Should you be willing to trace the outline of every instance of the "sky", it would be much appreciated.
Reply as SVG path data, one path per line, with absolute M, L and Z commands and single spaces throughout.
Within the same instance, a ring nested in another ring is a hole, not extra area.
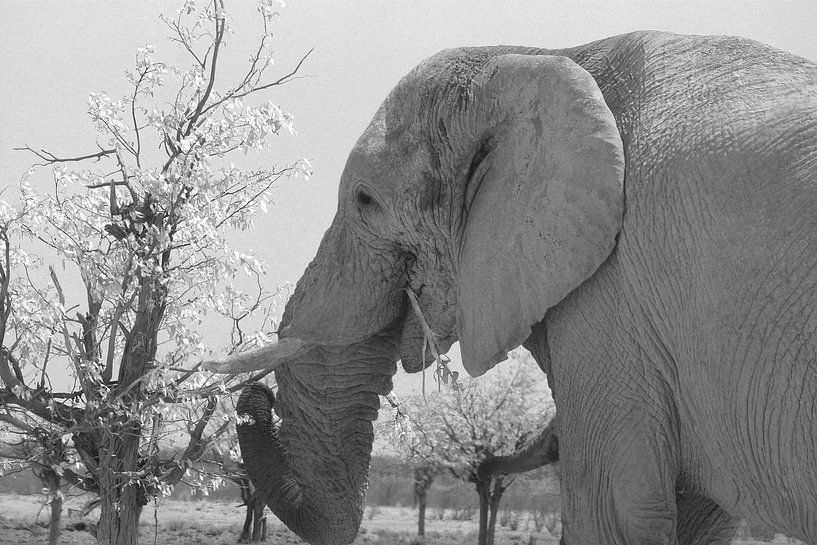
M 314 49 L 299 73 L 305 76 L 264 96 L 294 115 L 298 135 L 278 138 L 270 154 L 235 157 L 236 164 L 247 168 L 308 158 L 315 172 L 309 180 L 286 180 L 273 191 L 274 207 L 256 223 L 256 229 L 235 239 L 268 263 L 267 281 L 271 287 L 297 280 L 312 257 L 335 212 L 339 179 L 348 153 L 392 86 L 416 64 L 444 48 L 504 44 L 553 48 L 574 46 L 621 33 L 650 29 L 692 34 L 729 34 L 751 38 L 817 61 L 817 2 L 777 1 L 773 2 L 715 1 L 698 2 L 624 1 L 599 2 L 523 1 L 396 1 L 288 0 L 274 24 L 276 61 L 272 76 L 287 73 L 309 49 Z M 95 149 L 95 134 L 86 117 L 88 92 L 105 90 L 113 96 L 126 94 L 128 88 L 122 70 L 133 67 L 136 48 L 150 42 L 158 49 L 155 58 L 172 64 L 181 60 L 158 14 L 174 15 L 181 2 L 72 1 L 4 0 L 0 30 L 0 186 L 15 185 L 33 161 L 31 156 L 11 148 L 28 145 L 46 149 L 60 155 L 80 155 Z M 244 69 L 261 27 L 254 1 L 227 1 L 235 33 L 225 50 L 219 81 L 235 81 Z M 420 378 L 408 377 L 400 370 L 395 380 L 397 392 L 416 390 Z M 40 171 L 33 181 L 45 189 L 51 184 L 48 171 Z

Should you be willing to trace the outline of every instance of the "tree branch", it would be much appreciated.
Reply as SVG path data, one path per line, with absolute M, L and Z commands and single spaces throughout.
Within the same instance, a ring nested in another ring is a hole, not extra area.
M 14 372 L 13 374 L 9 365 L 11 358 L 11 353 L 4 347 L 0 347 L 0 378 L 5 386 L 9 389 L 25 387 L 17 377 Z
M 31 425 L 19 419 L 8 413 L 0 413 L 0 421 L 2 421 L 12 425 L 18 429 L 25 432 L 30 433 L 34 431 L 34 426 Z
M 282 85 L 292 80 L 297 73 L 308 56 L 314 51 L 314 47 L 303 56 L 292 71 L 275 81 L 259 87 L 254 87 L 247 91 L 240 93 L 236 91 L 229 93 L 203 110 L 201 114 L 206 114 L 206 113 L 222 104 L 228 100 L 234 98 L 242 98 L 254 93 L 270 88 L 274 86 Z M 244 86 L 240 86 L 236 89 L 240 89 Z
M 10 242 L 8 236 L 8 226 L 4 225 L 0 230 L 0 239 L 4 244 L 4 262 L 0 266 L 0 346 L 3 346 L 8 320 L 11 313 L 11 295 L 9 289 L 11 278 L 11 253 Z
M 23 147 L 12 148 L 16 151 L 29 151 L 46 162 L 34 166 L 44 166 L 51 164 L 69 162 L 79 162 L 91 159 L 96 159 L 97 161 L 104 157 L 114 154 L 117 151 L 113 149 L 104 149 L 97 153 L 80 156 L 59 158 L 50 152 L 43 149 L 37 151 L 28 146 Z
M 218 55 L 223 38 L 225 23 L 223 16 L 219 18 L 219 7 L 223 8 L 223 1 L 219 0 L 214 0 L 214 14 L 216 30 L 214 38 L 213 53 L 211 60 L 211 64 L 210 75 L 207 87 L 204 93 L 198 103 L 196 109 L 190 118 L 186 129 L 184 133 L 185 137 L 189 136 L 192 130 L 202 113 L 212 91 L 215 81 Z
M 81 421 L 84 413 L 83 409 L 68 406 L 60 402 L 55 400 L 44 393 L 40 393 L 37 395 L 32 395 L 30 399 L 25 399 L 20 397 L 8 390 L 0 390 L 0 404 L 17 406 L 26 411 L 46 421 L 58 424 L 67 427 L 72 426 Z M 48 400 L 48 405 L 39 398 L 44 397 Z
M 83 390 L 89 400 L 92 395 L 92 388 L 88 380 L 86 372 L 82 368 L 79 355 L 75 352 L 70 333 L 63 319 L 61 323 L 65 349 L 67 352 L 70 360 L 74 367 Z M 65 299 L 63 291 L 53 266 L 49 266 L 50 276 L 57 292 L 61 311 L 64 317 L 65 310 L 64 307 L 65 303 Z
M 259 91 L 275 86 L 284 84 L 291 80 L 293 76 L 297 73 L 308 56 L 314 51 L 314 46 L 304 55 L 293 70 L 289 73 L 275 81 L 255 88 L 252 91 L 236 96 L 237 99 L 251 93 Z

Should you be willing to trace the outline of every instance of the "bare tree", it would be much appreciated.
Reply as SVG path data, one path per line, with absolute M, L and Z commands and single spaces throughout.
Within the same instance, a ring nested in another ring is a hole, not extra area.
M 70 439 L 83 464 L 72 483 L 100 495 L 100 519 L 94 530 L 99 543 L 125 545 L 137 543 L 139 515 L 149 500 L 168 493 L 231 425 L 215 416 L 232 410 L 232 396 L 249 377 L 229 376 L 224 380 L 200 371 L 196 362 L 206 350 L 196 326 L 207 309 L 227 317 L 233 326 L 233 350 L 261 344 L 275 330 L 274 311 L 278 295 L 261 289 L 262 264 L 250 254 L 233 250 L 223 237 L 227 229 L 248 229 L 255 214 L 266 209 L 271 187 L 286 176 L 309 173 L 305 162 L 245 172 L 222 159 L 234 151 L 267 148 L 270 137 L 292 129 L 292 118 L 269 101 L 250 105 L 251 97 L 294 79 L 308 53 L 286 75 L 265 80 L 271 57 L 269 25 L 275 16 L 271 2 L 261 1 L 262 36 L 243 78 L 225 89 L 216 85 L 219 62 L 230 21 L 222 0 L 216 0 L 199 9 L 187 1 L 175 18 L 164 18 L 174 42 L 189 55 L 193 68 L 179 69 L 154 60 L 151 45 L 136 50 L 136 70 L 127 74 L 133 91 L 127 96 L 115 99 L 104 93 L 91 93 L 88 111 L 99 135 L 96 151 L 67 156 L 28 146 L 19 148 L 38 157 L 37 167 L 51 167 L 55 186 L 46 193 L 33 185 L 34 167 L 22 179 L 19 211 L 0 201 L 0 418 L 6 421 L 21 410 L 49 424 L 50 436 Z M 159 444 L 166 435 L 177 428 L 188 429 L 188 443 L 172 456 L 162 456 Z M 62 260 L 76 275 L 60 273 L 20 246 L 39 243 L 46 254 Z M 74 385 L 59 392 L 49 379 L 55 366 L 67 367 L 74 376 Z M 242 270 L 256 280 L 256 291 L 247 293 L 224 283 Z M 145 151 L 151 143 L 165 154 L 161 161 L 151 165 Z M 82 299 L 72 302 L 69 284 L 78 278 Z M 168 92 L 167 80 L 178 82 L 169 102 L 157 97 Z M 260 314 L 254 334 L 244 322 Z M 71 170 L 73 164 L 88 166 L 93 170 Z
M 424 479 L 415 480 L 415 486 L 430 483 L 428 476 L 444 471 L 464 481 L 473 483 L 480 502 L 479 534 L 478 545 L 492 545 L 498 509 L 503 493 L 514 481 L 506 473 L 479 471 L 486 461 L 513 453 L 529 434 L 530 421 L 539 418 L 552 402 L 545 399 L 542 392 L 536 390 L 538 376 L 540 385 L 544 379 L 537 367 L 517 354 L 515 370 L 498 371 L 491 379 L 467 380 L 454 389 L 444 389 L 429 397 L 416 396 L 399 403 L 392 395 L 388 399 L 396 414 L 390 432 L 391 441 L 397 453 L 416 467 Z M 418 531 L 425 531 L 422 517 L 418 522 Z
M 227 439 L 221 441 L 220 445 L 211 450 L 203 461 L 218 467 L 218 474 L 223 476 L 239 488 L 242 505 L 245 509 L 245 519 L 238 542 L 243 543 L 266 541 L 266 499 L 263 495 L 252 483 L 240 458 L 239 446 L 236 434 L 232 433 Z
M 75 464 L 75 451 L 67 444 L 59 429 L 37 419 L 22 411 L 14 413 L 7 412 L 1 415 L 0 420 L 6 424 L 7 435 L 16 439 L 6 439 L 0 446 L 0 457 L 5 467 L 13 459 L 17 463 L 14 473 L 28 469 L 41 481 L 44 498 L 44 504 L 49 506 L 50 515 L 49 522 L 49 545 L 58 543 L 61 533 L 61 525 L 65 487 L 76 474 L 71 469 Z M 9 474 L 4 471 L 3 475 Z
M 423 537 L 425 534 L 425 515 L 427 503 L 427 492 L 433 483 L 439 469 L 428 465 L 419 465 L 414 468 L 413 494 L 415 506 L 418 508 L 418 536 Z

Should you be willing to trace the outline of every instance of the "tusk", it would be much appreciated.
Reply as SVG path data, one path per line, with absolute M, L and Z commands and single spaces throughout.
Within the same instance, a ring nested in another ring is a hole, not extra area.
M 308 345 L 299 339 L 287 337 L 261 348 L 212 360 L 206 360 L 202 362 L 202 369 L 223 374 L 248 372 L 257 370 L 274 368 L 284 363 L 295 355 L 304 351 Z

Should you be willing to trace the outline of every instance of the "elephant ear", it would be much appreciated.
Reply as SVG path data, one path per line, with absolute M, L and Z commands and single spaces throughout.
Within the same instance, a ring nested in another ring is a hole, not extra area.
M 466 216 L 459 263 L 457 326 L 464 366 L 472 376 L 480 375 L 507 357 L 507 351 L 520 345 L 529 336 L 532 325 L 542 320 L 546 311 L 592 275 L 611 253 L 622 224 L 624 160 L 623 147 L 614 119 L 592 75 L 564 56 L 513 55 L 498 56 L 486 64 L 481 82 L 476 80 L 469 111 L 480 111 L 474 133 L 483 137 L 476 145 L 464 197 Z

